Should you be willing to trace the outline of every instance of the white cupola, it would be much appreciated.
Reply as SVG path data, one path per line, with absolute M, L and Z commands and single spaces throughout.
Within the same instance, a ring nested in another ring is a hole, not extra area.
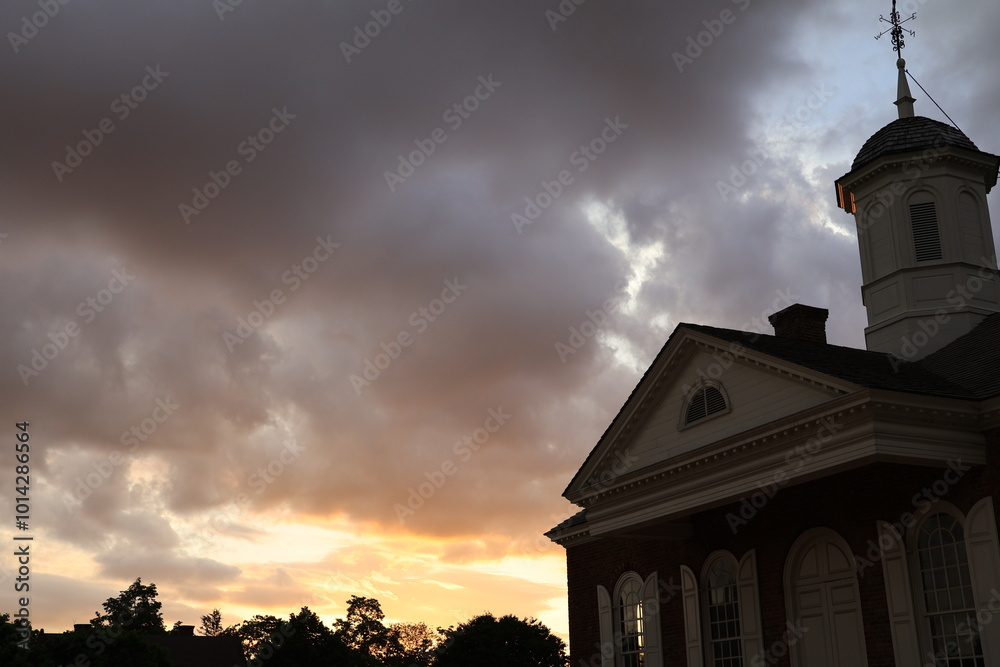
M 865 331 L 868 350 L 890 353 L 905 360 L 915 360 L 934 352 L 972 329 L 990 313 L 1000 312 L 1000 283 L 986 195 L 997 182 L 1000 157 L 982 151 L 959 129 L 935 120 L 915 115 L 905 70 L 905 61 L 898 59 L 897 119 L 874 134 L 858 153 L 850 171 L 836 181 L 838 205 L 856 218 L 863 277 L 862 294 L 869 321 Z

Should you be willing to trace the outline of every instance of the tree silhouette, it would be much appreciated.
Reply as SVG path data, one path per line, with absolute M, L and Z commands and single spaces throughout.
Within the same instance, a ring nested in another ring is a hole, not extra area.
M 219 608 L 202 617 L 200 632 L 206 637 L 235 637 L 240 641 L 249 664 L 270 667 L 481 667 L 566 667 L 565 644 L 536 619 L 522 620 L 514 616 L 495 617 L 488 613 L 446 630 L 430 631 L 424 623 L 384 623 L 384 614 L 377 599 L 351 595 L 345 618 L 337 620 L 331 630 L 308 606 L 284 620 L 272 615 L 258 616 L 224 629 Z M 43 635 L 33 630 L 29 652 L 17 646 L 20 637 L 8 614 L 0 614 L 0 667 L 54 667 L 83 664 L 93 667 L 171 667 L 167 651 L 160 643 L 170 640 L 149 637 L 166 634 L 155 584 L 143 585 L 140 577 L 131 586 L 103 603 L 104 613 L 96 613 L 86 630 Z M 171 632 L 176 632 L 181 625 L 178 621 Z
M 259 663 L 271 667 L 298 667 L 305 664 L 311 667 L 364 667 L 368 664 L 363 656 L 350 648 L 307 607 L 303 607 L 298 614 L 291 614 L 288 622 L 273 616 L 255 616 L 249 620 L 225 630 L 222 634 L 238 636 L 244 647 L 244 653 L 251 665 Z
M 498 619 L 487 613 L 455 627 L 440 630 L 445 639 L 433 667 L 465 667 L 469 665 L 480 667 L 566 667 L 565 644 L 561 639 L 551 634 L 548 628 L 535 619 L 524 620 L 509 614 Z
M 284 644 L 288 631 L 283 620 L 271 615 L 256 615 L 250 619 L 228 629 L 222 634 L 230 634 L 239 638 L 243 646 L 245 655 L 248 661 L 252 660 L 269 661 Z
M 142 632 L 115 627 L 92 628 L 86 632 L 71 632 L 41 635 L 33 631 L 30 650 L 26 651 L 5 640 L 4 616 L 0 616 L 0 664 L 4 667 L 61 667 L 65 665 L 84 665 L 92 667 L 173 667 L 164 649 L 153 644 L 148 635 Z
M 0 614 L 0 665 L 16 667 L 25 667 L 29 666 L 27 651 L 17 645 L 23 639 L 19 633 L 17 622 L 10 622 L 10 614 Z
M 402 651 L 396 636 L 382 623 L 384 616 L 378 599 L 353 596 L 348 601 L 347 618 L 335 621 L 336 634 L 348 647 L 377 660 L 382 660 L 388 655 L 396 655 Z
M 291 615 L 288 624 L 291 632 L 285 647 L 281 649 L 280 661 L 274 661 L 275 665 L 294 667 L 305 665 L 312 667 L 360 667 L 365 664 L 364 658 L 345 644 L 328 628 L 323 623 L 321 619 L 307 607 L 303 607 L 297 615 Z
M 433 658 L 433 650 L 437 640 L 437 634 L 429 629 L 425 623 L 394 623 L 389 626 L 389 630 L 395 638 L 399 649 L 397 654 L 387 654 L 383 660 L 387 667 L 429 667 Z
M 221 635 L 224 630 L 221 613 L 217 607 L 209 614 L 201 617 L 201 625 L 199 629 L 202 635 L 211 637 Z
M 118 628 L 144 632 L 148 634 L 162 634 L 166 632 L 160 609 L 163 604 L 156 599 L 157 593 L 156 585 L 142 586 L 140 577 L 131 586 L 117 597 L 108 598 L 103 604 L 104 614 L 96 613 L 90 624 L 96 628 Z

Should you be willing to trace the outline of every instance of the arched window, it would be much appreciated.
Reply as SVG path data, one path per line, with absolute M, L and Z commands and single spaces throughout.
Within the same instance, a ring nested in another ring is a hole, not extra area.
M 705 383 L 693 389 L 684 408 L 682 426 L 687 426 L 701 421 L 711 416 L 728 412 L 729 406 L 721 386 L 716 383 Z
M 976 612 L 964 532 L 961 520 L 948 512 L 938 512 L 927 517 L 919 526 L 916 542 L 916 561 L 921 594 L 920 601 L 924 618 L 924 630 L 939 667 L 975 667 L 985 665 Z
M 1000 547 L 992 498 L 988 496 L 975 503 L 966 515 L 947 501 L 935 499 L 934 512 L 906 526 L 905 537 L 900 524 L 878 521 L 879 543 L 890 617 L 894 619 L 891 628 L 896 664 L 933 664 L 937 667 L 980 667 L 1000 663 L 1000 634 L 994 627 L 995 619 L 988 625 L 979 625 L 987 618 L 994 618 L 1000 595 Z M 981 617 L 983 610 L 989 611 L 989 616 Z
M 643 607 L 642 602 L 642 580 L 636 575 L 624 577 L 619 584 L 616 599 L 616 609 L 617 633 L 620 639 L 620 654 L 621 660 L 620 667 L 642 667 L 645 663 L 645 645 Z
M 744 667 L 761 661 L 763 652 L 755 550 L 749 550 L 738 562 L 730 551 L 722 550 L 710 554 L 703 566 L 700 587 L 694 572 L 682 564 L 681 571 L 687 664 L 699 667 Z
M 722 557 L 713 562 L 708 573 L 706 585 L 706 603 L 708 619 L 707 639 L 709 644 L 708 654 L 710 667 L 742 667 L 743 663 L 740 618 L 740 606 L 738 594 L 736 563 L 730 558 Z
M 597 585 L 599 621 L 601 642 L 601 667 L 663 667 L 661 647 L 660 618 L 660 591 L 656 571 L 643 579 L 634 570 L 623 574 L 611 592 L 603 585 Z

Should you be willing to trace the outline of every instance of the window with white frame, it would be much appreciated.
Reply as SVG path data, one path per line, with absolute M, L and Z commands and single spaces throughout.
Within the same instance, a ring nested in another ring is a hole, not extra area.
M 977 667 L 1000 664 L 1000 635 L 994 619 L 1000 611 L 1000 545 L 992 497 L 987 496 L 974 504 L 966 515 L 947 501 L 937 500 L 933 512 L 906 526 L 905 534 L 900 532 L 901 525 L 879 520 L 877 525 L 894 652 L 897 664 L 918 664 L 939 667 Z M 984 609 L 992 623 L 981 624 Z
M 616 612 L 617 632 L 619 639 L 619 645 L 620 667 L 642 667 L 645 663 L 645 647 L 642 595 L 642 580 L 636 575 L 624 578 L 620 584 L 616 600 L 617 604 Z
M 597 585 L 599 620 L 601 643 L 601 667 L 663 667 L 661 647 L 660 620 L 660 591 L 656 572 L 651 573 L 644 579 L 632 570 L 621 575 L 613 589 L 609 589 L 602 585 Z
M 706 602 L 708 626 L 706 636 L 709 646 L 708 654 L 710 667 L 743 667 L 743 659 L 740 620 L 740 606 L 736 566 L 735 561 L 728 557 L 720 557 L 713 562 L 709 568 L 706 586 Z
M 738 560 L 728 550 L 717 551 L 709 556 L 702 567 L 701 586 L 693 570 L 685 565 L 681 565 L 681 589 L 683 593 L 685 650 L 688 667 L 742 667 L 757 662 L 764 652 L 760 621 L 760 602 L 757 592 L 757 554 L 752 548 Z
M 681 566 L 681 582 L 683 602 L 687 663 L 690 667 L 743 667 L 757 661 L 763 650 L 755 551 L 750 549 L 739 561 L 728 551 L 723 550 L 711 554 L 703 564 L 700 587 L 696 574 L 687 566 Z
M 934 656 L 936 667 L 981 667 L 985 665 L 976 612 L 964 532 L 962 521 L 949 512 L 936 512 L 922 521 L 917 532 L 916 545 L 917 576 L 922 594 L 920 600 L 924 618 L 923 629 L 929 641 L 929 647 Z

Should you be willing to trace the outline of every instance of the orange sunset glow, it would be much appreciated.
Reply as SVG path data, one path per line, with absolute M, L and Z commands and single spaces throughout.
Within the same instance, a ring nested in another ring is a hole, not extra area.
M 561 495 L 673 329 L 682 321 L 749 329 L 787 300 L 829 307 L 831 343 L 863 346 L 864 319 L 855 231 L 829 190 L 878 121 L 870 106 L 895 84 L 868 3 L 565 1 L 286 1 L 56 2 L 48 15 L 37 0 L 18 0 L 1 8 L 4 149 L 0 152 L 0 427 L 9 445 L 0 461 L 4 548 L 0 557 L 0 613 L 15 612 L 27 592 L 32 626 L 55 634 L 91 620 L 104 601 L 138 579 L 158 586 L 165 624 L 191 624 L 218 607 L 227 626 L 263 613 L 285 618 L 307 605 L 329 626 L 345 615 L 351 595 L 376 598 L 389 622 L 425 622 L 431 629 L 452 627 L 484 612 L 536 618 L 568 642 L 566 552 L 544 534 L 579 510 Z M 919 2 L 929 34 L 917 76 L 933 82 L 939 98 L 962 101 L 961 127 L 985 146 L 1000 145 L 989 107 L 1000 100 L 991 52 L 1000 9 L 990 0 L 969 0 L 982 19 L 970 22 L 942 4 Z M 15 424 L 28 423 L 30 484 L 16 490 Z M 30 588 L 18 591 L 14 537 L 31 536 Z M 725 9 L 733 18 L 709 43 L 689 45 Z M 16 524 L 24 491 L 30 519 Z

